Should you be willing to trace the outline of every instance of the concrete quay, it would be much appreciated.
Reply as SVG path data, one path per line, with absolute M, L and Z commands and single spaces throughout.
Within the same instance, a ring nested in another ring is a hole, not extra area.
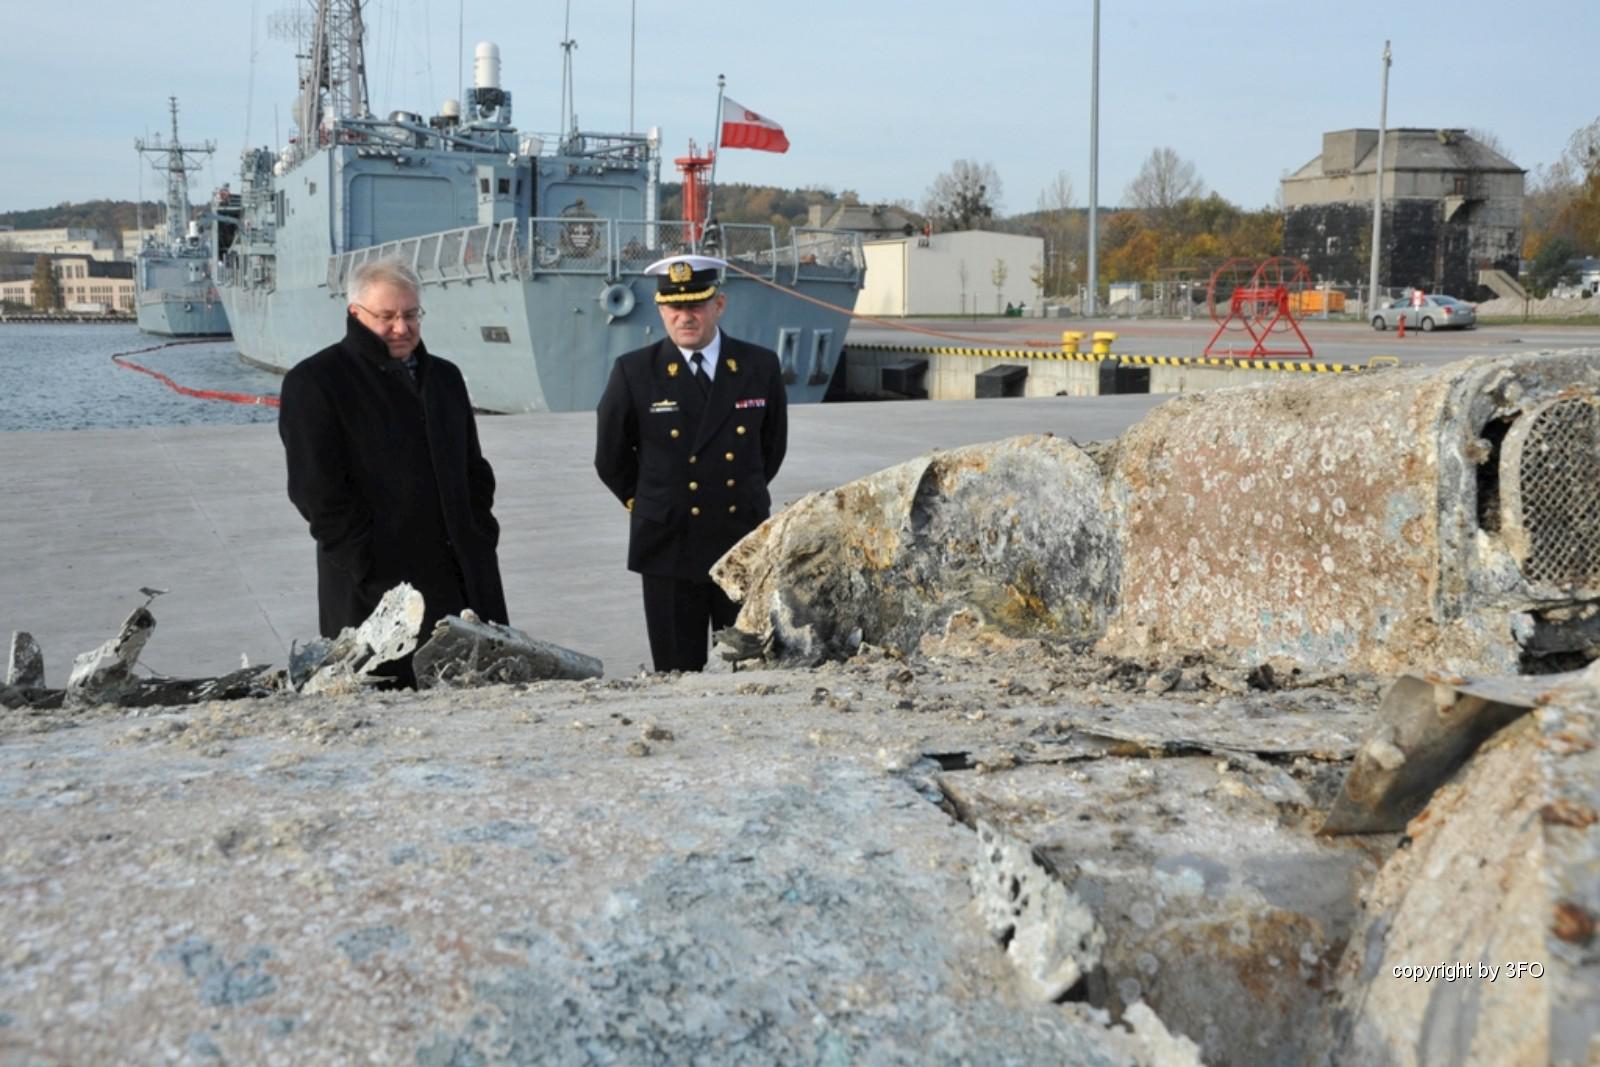
M 241 662 L 285 664 L 291 643 L 316 637 L 314 550 L 303 521 L 286 498 L 282 451 L 273 426 L 0 433 L 7 461 L 0 470 L 0 496 L 7 504 L 0 528 L 0 632 L 31 631 L 44 650 L 48 682 L 62 685 L 72 658 L 112 636 L 128 612 L 144 601 L 140 586 L 170 590 L 151 607 L 159 624 L 142 661 L 163 674 L 193 676 L 225 673 Z M 496 509 L 503 531 L 500 553 L 513 623 L 534 636 L 602 658 L 610 678 L 632 675 L 649 662 L 637 579 L 625 570 L 626 517 L 592 472 L 593 415 L 577 414 L 480 418 L 480 435 L 499 482 Z M 793 408 L 789 456 L 773 487 L 776 506 L 846 482 L 927 451 L 1037 431 L 1090 440 L 1115 436 L 1160 401 L 1148 395 L 1096 399 L 1052 398 L 956 402 L 813 405 Z

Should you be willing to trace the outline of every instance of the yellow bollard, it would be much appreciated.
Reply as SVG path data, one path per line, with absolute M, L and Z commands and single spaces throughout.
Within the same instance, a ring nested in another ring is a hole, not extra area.
M 1096 355 L 1104 356 L 1111 354 L 1111 346 L 1118 336 L 1115 332 L 1097 331 L 1092 334 L 1092 352 Z
M 1072 354 L 1077 354 L 1079 343 L 1084 335 L 1080 332 L 1064 331 L 1061 336 L 1061 345 L 1063 353 Z

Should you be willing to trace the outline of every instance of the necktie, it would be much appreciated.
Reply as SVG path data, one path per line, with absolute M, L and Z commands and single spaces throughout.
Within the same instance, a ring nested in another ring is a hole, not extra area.
M 710 382 L 709 376 L 706 372 L 703 352 L 694 352 L 691 359 L 694 369 L 694 378 L 696 383 L 703 395 L 708 393 Z

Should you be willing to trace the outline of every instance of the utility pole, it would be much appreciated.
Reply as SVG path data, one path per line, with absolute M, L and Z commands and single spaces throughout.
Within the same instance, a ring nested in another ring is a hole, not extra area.
M 1085 316 L 1097 314 L 1098 226 L 1097 222 L 1098 194 L 1098 120 L 1100 0 L 1094 0 L 1093 9 L 1092 79 L 1091 96 L 1089 208 L 1088 216 L 1087 283 L 1088 289 L 1083 311 Z
M 1386 40 L 1382 57 L 1383 63 L 1381 102 L 1374 174 L 1374 211 L 1368 303 L 1365 313 L 1369 319 L 1377 305 L 1382 234 L 1382 211 L 1384 159 L 1388 79 L 1392 57 L 1390 42 Z

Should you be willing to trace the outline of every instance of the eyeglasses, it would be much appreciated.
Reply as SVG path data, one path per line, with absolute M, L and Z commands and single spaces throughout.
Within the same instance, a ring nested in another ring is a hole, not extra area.
M 398 320 L 402 320 L 408 325 L 417 325 L 424 317 L 425 313 L 424 309 L 418 307 L 399 312 L 375 312 L 358 303 L 353 305 L 360 308 L 379 322 L 386 326 L 391 325 Z

